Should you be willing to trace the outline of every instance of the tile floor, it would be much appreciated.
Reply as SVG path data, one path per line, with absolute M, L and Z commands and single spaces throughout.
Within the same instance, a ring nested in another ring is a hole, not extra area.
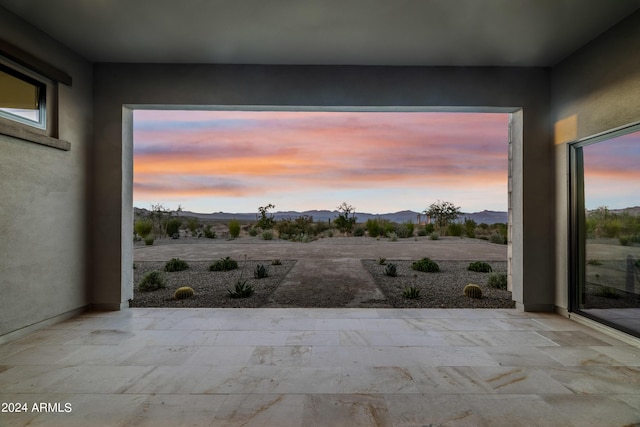
M 19 340 L 0 345 L 0 426 L 442 426 L 640 426 L 640 348 L 558 315 L 507 310 L 287 309 L 131 309 L 118 312 L 88 313 L 31 334 Z M 26 412 L 16 413 L 15 403 L 26 404 Z

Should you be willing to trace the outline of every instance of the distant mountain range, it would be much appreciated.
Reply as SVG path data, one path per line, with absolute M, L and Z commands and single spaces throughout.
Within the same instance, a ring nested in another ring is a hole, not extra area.
M 365 222 L 369 219 L 374 219 L 379 218 L 398 223 L 410 221 L 417 224 L 419 218 L 421 222 L 426 222 L 426 215 L 410 210 L 404 210 L 392 213 L 378 214 L 359 212 L 354 213 L 359 223 Z M 254 221 L 258 218 L 258 213 L 227 213 L 223 212 L 211 213 L 199 213 L 187 211 L 181 211 L 178 216 L 185 217 L 194 217 L 203 220 L 217 221 L 233 219 L 237 219 L 240 221 Z M 327 210 L 311 210 L 302 212 L 294 211 L 280 211 L 272 213 L 275 220 L 292 219 L 302 216 L 311 216 L 316 221 L 326 221 L 335 219 L 339 212 L 336 210 L 331 211 Z M 485 211 L 470 213 L 462 213 L 458 219 L 459 223 L 469 218 L 479 224 L 482 223 L 490 224 L 499 223 L 507 223 L 508 219 L 508 212 L 483 210 Z M 149 210 L 142 208 L 134 208 L 135 215 L 145 215 L 149 213 Z

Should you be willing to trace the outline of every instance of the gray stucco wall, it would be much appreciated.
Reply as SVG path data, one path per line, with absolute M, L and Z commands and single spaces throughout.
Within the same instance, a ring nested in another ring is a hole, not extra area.
M 568 306 L 568 172 L 568 143 L 587 137 L 640 121 L 640 11 L 632 15 L 557 65 L 552 72 L 552 98 L 553 110 L 556 182 L 556 232 L 556 305 L 565 310 Z
M 63 151 L 8 136 L 0 135 L 0 269 L 0 341 L 34 326 L 58 319 L 81 309 L 89 303 L 85 282 L 86 248 L 86 170 L 87 150 L 91 144 L 92 121 L 92 70 L 91 65 L 5 10 L 0 7 L 0 38 L 12 44 L 71 75 L 73 79 L 73 86 L 59 85 L 59 137 L 71 143 L 71 151 Z
M 464 107 L 469 110 L 480 110 L 490 107 L 505 107 L 513 111 L 522 110 L 517 128 L 522 129 L 523 141 L 515 141 L 514 192 L 518 195 L 513 207 L 513 298 L 527 310 L 552 310 L 554 302 L 554 188 L 553 149 L 550 128 L 550 77 L 548 68 L 498 68 L 271 66 L 124 64 L 96 64 L 94 70 L 95 158 L 95 184 L 92 190 L 92 228 L 100 238 L 92 247 L 91 280 L 95 290 L 93 302 L 101 307 L 115 309 L 125 306 L 132 295 L 132 246 L 131 165 L 132 145 L 130 130 L 122 126 L 123 121 L 130 121 L 131 109 L 122 107 L 139 105 L 300 106 L 317 106 L 338 107 L 363 106 Z

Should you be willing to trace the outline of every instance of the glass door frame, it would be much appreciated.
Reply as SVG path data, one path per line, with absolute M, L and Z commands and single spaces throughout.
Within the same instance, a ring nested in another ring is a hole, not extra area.
M 640 338 L 640 331 L 630 329 L 589 313 L 580 309 L 580 303 L 584 302 L 586 286 L 582 286 L 585 280 L 586 270 L 586 234 L 585 225 L 586 221 L 585 208 L 584 179 L 584 167 L 583 148 L 589 145 L 599 143 L 631 133 L 640 131 L 640 121 L 632 124 L 627 125 L 578 140 L 568 145 L 569 175 L 568 219 L 569 231 L 569 270 L 568 274 L 569 306 L 569 311 L 629 334 Z

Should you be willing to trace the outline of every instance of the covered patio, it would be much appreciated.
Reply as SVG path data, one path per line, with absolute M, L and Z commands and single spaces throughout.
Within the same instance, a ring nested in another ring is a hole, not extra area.
M 459 426 L 620 426 L 640 423 L 640 349 L 622 335 L 614 336 L 552 313 L 528 313 L 516 310 L 370 309 L 130 309 L 114 312 L 89 312 L 0 346 L 0 401 L 4 403 L 27 403 L 28 413 L 2 413 L 2 426 L 46 425 L 51 426 L 185 426 L 189 425 L 234 426 L 415 426 L 436 425 Z M 34 412 L 33 403 L 60 404 L 51 413 Z

